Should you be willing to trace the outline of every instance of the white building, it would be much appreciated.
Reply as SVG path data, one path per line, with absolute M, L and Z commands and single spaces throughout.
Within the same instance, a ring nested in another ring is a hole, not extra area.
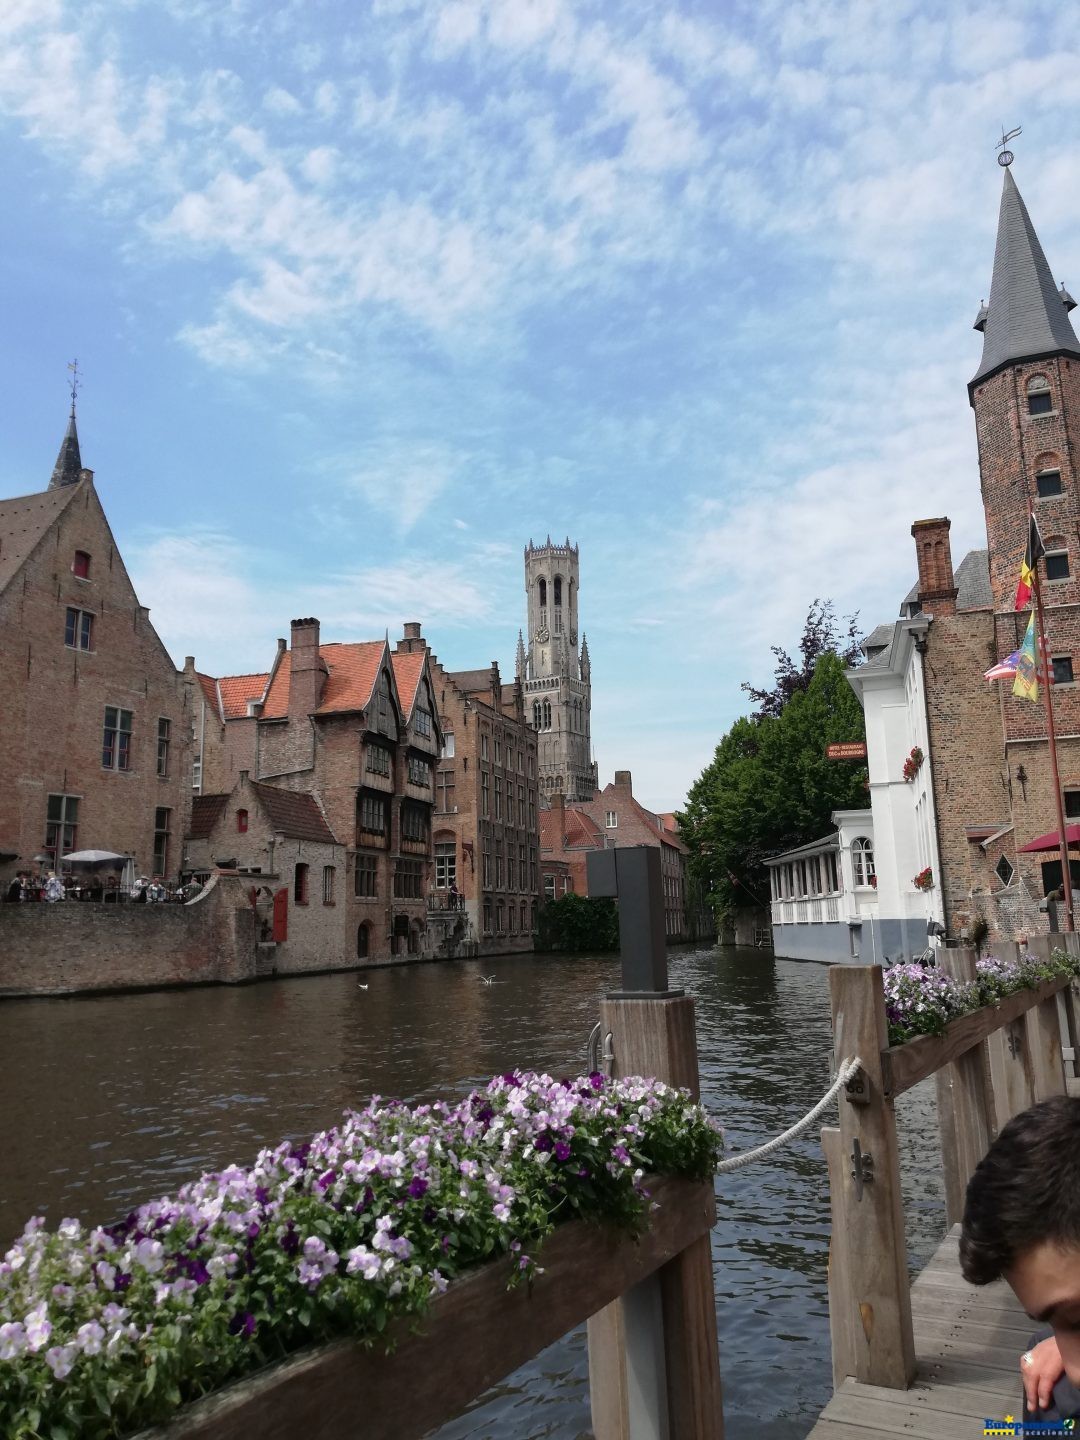
M 877 887 L 873 815 L 869 810 L 834 811 L 831 818 L 837 830 L 819 840 L 780 854 L 765 862 L 770 872 L 774 953 L 781 958 L 806 959 L 835 963 L 872 963 L 882 959 L 878 931 L 879 897 Z
M 876 959 L 909 959 L 927 949 L 929 922 L 943 922 L 938 851 L 923 670 L 926 633 L 931 619 L 923 614 L 907 614 L 890 626 L 879 626 L 864 643 L 867 662 L 846 674 L 864 710 L 877 882 Z M 915 877 L 921 877 L 931 888 L 917 887 Z M 915 607 L 905 600 L 905 611 Z

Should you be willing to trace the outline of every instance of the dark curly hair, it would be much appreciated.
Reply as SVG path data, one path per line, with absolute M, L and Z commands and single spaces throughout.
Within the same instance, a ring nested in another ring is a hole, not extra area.
M 1080 1248 L 1080 1098 L 1060 1096 L 1039 1103 L 1009 1121 L 978 1165 L 968 1185 L 959 1248 L 962 1275 L 971 1283 L 982 1286 L 999 1278 L 1022 1253 L 1043 1241 Z

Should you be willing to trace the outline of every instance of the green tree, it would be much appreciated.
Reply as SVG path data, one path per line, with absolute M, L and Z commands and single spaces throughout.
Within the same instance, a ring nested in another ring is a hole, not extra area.
M 536 946 L 537 950 L 580 952 L 599 952 L 617 950 L 619 943 L 618 918 L 615 900 L 607 898 L 590 898 L 571 892 L 554 901 L 545 902 L 538 915 Z
M 778 714 L 739 718 L 719 742 L 713 760 L 691 788 L 680 823 L 695 875 L 709 888 L 720 911 L 753 901 L 767 903 L 770 888 L 763 860 L 781 851 L 818 838 L 830 830 L 832 810 L 866 806 L 866 767 L 826 759 L 826 748 L 829 743 L 864 739 L 863 711 L 844 674 L 845 662 L 835 653 L 827 652 L 818 657 L 807 689 L 794 691 Z

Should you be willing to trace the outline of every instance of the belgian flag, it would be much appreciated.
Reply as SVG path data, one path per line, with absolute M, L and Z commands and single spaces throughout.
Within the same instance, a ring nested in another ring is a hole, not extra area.
M 1024 609 L 1029 603 L 1031 599 L 1036 563 L 1046 553 L 1035 515 L 1032 513 L 1029 518 L 1029 530 L 1025 555 L 1022 565 L 1015 600 L 1014 609 L 1018 611 Z

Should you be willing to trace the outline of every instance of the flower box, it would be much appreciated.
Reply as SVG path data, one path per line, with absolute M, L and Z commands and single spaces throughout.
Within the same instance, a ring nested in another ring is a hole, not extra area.
M 655 1208 L 649 1228 L 636 1240 L 617 1230 L 577 1220 L 557 1227 L 539 1255 L 544 1271 L 529 1285 L 507 1289 L 510 1269 L 504 1258 L 454 1281 L 414 1329 L 404 1322 L 390 1331 L 391 1353 L 346 1339 L 300 1352 L 183 1409 L 172 1422 L 140 1433 L 139 1440 L 308 1440 L 362 1433 L 365 1440 L 415 1440 L 463 1411 L 470 1401 L 708 1233 L 716 1217 L 712 1183 L 663 1178 L 650 1185 Z

